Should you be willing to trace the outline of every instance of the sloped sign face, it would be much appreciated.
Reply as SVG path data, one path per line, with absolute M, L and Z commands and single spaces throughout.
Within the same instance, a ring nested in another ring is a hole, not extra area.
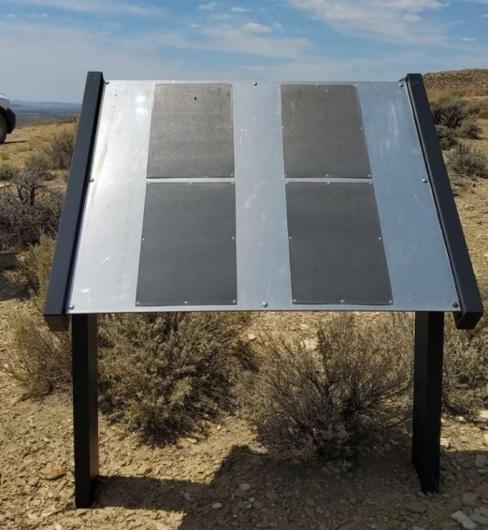
M 406 88 L 394 83 L 290 83 L 284 84 L 112 81 L 105 86 L 71 286 L 69 305 L 71 313 L 209 310 L 310 310 L 451 311 L 458 301 L 454 281 Z

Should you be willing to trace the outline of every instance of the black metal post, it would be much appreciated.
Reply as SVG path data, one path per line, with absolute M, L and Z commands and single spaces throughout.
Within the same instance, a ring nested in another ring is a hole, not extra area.
M 98 475 L 98 406 L 97 381 L 98 377 L 97 368 L 97 315 L 72 315 L 72 347 L 73 369 L 73 419 L 74 441 L 75 483 L 75 503 L 78 508 L 88 507 L 92 504 L 93 496 Z
M 417 312 L 415 319 L 415 347 L 414 380 L 413 430 L 412 451 L 412 461 L 417 471 L 420 481 L 421 487 L 424 492 L 435 492 L 439 491 L 440 467 L 440 443 L 442 392 L 443 349 L 444 313 L 440 312 Z

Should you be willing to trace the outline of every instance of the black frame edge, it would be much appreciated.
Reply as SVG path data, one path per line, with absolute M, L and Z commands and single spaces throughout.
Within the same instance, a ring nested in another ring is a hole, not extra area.
M 93 152 L 104 85 L 103 72 L 88 72 L 87 77 L 77 136 L 58 234 L 56 247 L 43 314 L 49 327 L 54 331 L 67 330 L 69 322 L 66 306 L 69 293 L 73 266 L 77 247 L 80 225 L 84 207 L 88 181 L 90 172 Z
M 480 294 L 454 199 L 437 134 L 434 125 L 426 90 L 421 74 L 408 74 L 404 80 L 406 84 L 420 140 L 434 198 L 457 290 L 461 312 L 453 312 L 457 329 L 473 329 L 482 317 L 484 310 Z

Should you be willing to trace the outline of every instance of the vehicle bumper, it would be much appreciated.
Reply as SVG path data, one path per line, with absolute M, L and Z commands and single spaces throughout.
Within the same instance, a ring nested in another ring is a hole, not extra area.
M 10 133 L 15 129 L 16 125 L 16 116 L 14 112 L 10 109 L 6 109 L 6 115 L 7 125 L 8 129 L 7 132 Z

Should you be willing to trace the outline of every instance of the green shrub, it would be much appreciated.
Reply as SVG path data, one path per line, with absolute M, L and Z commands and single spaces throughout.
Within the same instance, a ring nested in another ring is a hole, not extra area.
M 159 314 L 108 316 L 102 320 L 100 338 L 101 353 L 100 364 L 100 378 L 103 409 L 116 421 L 121 421 L 131 429 L 139 431 L 143 436 L 162 441 L 170 441 L 184 433 L 196 432 L 204 428 L 205 421 L 216 416 L 222 411 L 232 411 L 236 404 L 234 390 L 237 378 L 241 371 L 252 366 L 252 356 L 240 339 L 240 334 L 249 317 L 243 314 L 197 313 Z
M 485 315 L 476 328 L 468 331 L 457 330 L 452 319 L 446 319 L 443 393 L 443 402 L 445 410 L 450 413 L 461 414 L 470 417 L 474 417 L 480 409 L 488 408 L 488 319 Z M 488 283 L 486 277 L 481 277 L 480 288 L 485 307 L 488 303 Z
M 447 159 L 447 165 L 452 182 L 455 188 L 461 188 L 467 185 L 472 184 L 477 177 L 488 178 L 488 159 L 482 152 L 471 147 L 466 144 L 461 143 L 450 152 Z
M 441 146 L 442 150 L 447 150 L 451 148 L 456 145 L 457 145 L 458 141 L 457 140 L 457 136 L 454 130 L 448 127 L 441 125 L 436 125 L 436 130 Z
M 20 171 L 18 167 L 12 164 L 8 163 L 2 163 L 2 165 L 0 165 L 0 181 L 11 181 L 15 179 L 18 175 Z
M 328 319 L 319 329 L 317 351 L 312 351 L 299 342 L 291 343 L 270 341 L 260 344 L 259 371 L 249 384 L 248 416 L 263 444 L 283 455 L 306 459 L 318 455 L 329 457 L 352 457 L 405 418 L 406 391 L 409 386 L 412 342 L 411 318 L 394 316 L 373 325 L 361 325 L 353 313 Z
M 68 388 L 71 378 L 71 350 L 69 334 L 65 332 L 61 333 L 53 333 L 49 330 L 37 308 L 27 303 L 8 318 L 10 328 L 13 332 L 14 348 L 5 367 L 7 373 L 21 384 L 30 396 L 36 397 L 44 395 L 54 390 L 64 390 Z
M 54 135 L 54 136 L 46 149 L 46 156 L 49 161 L 51 169 L 60 170 L 68 170 L 70 167 L 74 149 L 75 141 L 75 130 L 66 128 L 60 132 Z
M 463 138 L 472 139 L 480 139 L 482 130 L 477 121 L 475 117 L 470 117 L 463 120 L 458 130 L 458 135 Z
M 470 116 L 471 112 L 470 105 L 463 99 L 451 97 L 446 97 L 431 103 L 431 109 L 435 125 L 439 125 L 453 129 L 459 128 L 464 120 Z

